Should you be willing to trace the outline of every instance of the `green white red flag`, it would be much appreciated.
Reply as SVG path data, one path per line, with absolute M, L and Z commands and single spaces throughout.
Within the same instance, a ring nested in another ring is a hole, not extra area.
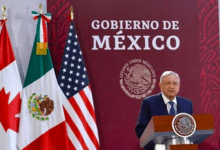
M 36 55 L 37 43 L 44 43 L 48 40 L 45 38 L 46 34 L 43 25 L 50 14 L 38 14 L 37 16 L 35 11 L 33 17 L 38 19 L 38 21 L 35 39 L 33 46 L 32 52 L 24 85 L 22 100 L 21 112 L 20 119 L 20 125 L 18 139 L 18 145 L 19 149 L 24 150 L 69 150 L 68 140 L 65 121 L 63 109 L 61 100 L 66 99 L 66 98 L 59 86 L 56 78 L 49 50 L 50 49 L 46 48 L 47 53 L 42 55 Z

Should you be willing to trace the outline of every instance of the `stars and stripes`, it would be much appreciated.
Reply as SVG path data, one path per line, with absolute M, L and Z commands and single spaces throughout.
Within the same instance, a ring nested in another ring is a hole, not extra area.
M 89 82 L 80 47 L 73 22 L 72 22 L 70 26 L 68 36 L 66 42 L 65 51 L 63 57 L 61 69 L 58 78 L 58 82 L 61 88 L 66 96 L 68 100 L 64 102 L 64 109 L 67 125 L 67 129 L 72 148 L 70 149 L 85 150 L 100 150 L 99 142 L 98 133 L 96 122 L 93 102 L 92 95 Z

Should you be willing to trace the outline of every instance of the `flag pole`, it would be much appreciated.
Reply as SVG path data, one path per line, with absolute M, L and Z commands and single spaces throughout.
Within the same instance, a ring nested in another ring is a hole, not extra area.
M 39 14 L 43 14 L 42 8 L 42 4 L 40 2 L 39 9 L 40 7 Z
M 3 15 L 1 16 L 3 16 L 3 20 L 6 20 L 6 8 L 4 4 L 2 8 Z
M 74 15 L 73 11 L 74 9 L 72 5 L 70 7 L 71 14 L 70 12 L 70 19 L 73 20 L 74 19 Z

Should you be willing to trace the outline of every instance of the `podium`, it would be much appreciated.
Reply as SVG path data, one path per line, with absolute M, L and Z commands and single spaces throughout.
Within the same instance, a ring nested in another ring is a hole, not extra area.
M 153 116 L 150 121 L 148 125 L 142 135 L 140 139 L 140 145 L 142 148 L 149 143 L 153 141 L 156 144 L 165 144 L 166 150 L 197 150 L 198 148 L 197 149 L 198 144 L 205 140 L 207 138 L 214 133 L 214 123 L 212 114 L 194 114 L 196 115 L 192 115 L 195 120 L 196 124 L 196 130 L 192 136 L 185 138 L 180 137 L 176 135 L 173 131 L 172 126 L 172 121 L 174 117 L 169 115 L 163 116 Z

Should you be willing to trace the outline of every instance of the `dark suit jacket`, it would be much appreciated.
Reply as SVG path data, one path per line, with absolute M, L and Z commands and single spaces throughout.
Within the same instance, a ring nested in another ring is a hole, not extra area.
M 142 101 L 141 111 L 140 112 L 137 125 L 135 129 L 138 138 L 140 138 L 148 124 L 152 116 L 163 115 L 169 115 L 167 111 L 167 107 L 162 97 L 162 93 L 148 97 Z M 177 113 L 185 113 L 192 114 L 193 110 L 192 103 L 190 100 L 180 97 L 177 96 L 176 98 L 177 102 Z M 145 150 L 154 150 L 154 145 L 156 145 L 152 142 L 145 146 Z

